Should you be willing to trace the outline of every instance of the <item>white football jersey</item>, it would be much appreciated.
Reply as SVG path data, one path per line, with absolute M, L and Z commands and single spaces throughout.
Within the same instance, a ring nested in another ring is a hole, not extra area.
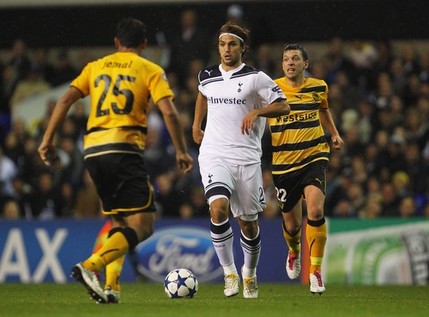
M 241 124 L 245 115 L 254 109 L 266 107 L 278 99 L 286 99 L 285 95 L 273 80 L 265 73 L 243 63 L 237 68 L 231 71 L 224 71 L 220 64 L 202 69 L 198 75 L 199 83 L 199 90 L 207 99 L 207 121 L 202 142 L 200 148 L 199 160 L 210 160 L 214 158 L 218 158 L 229 163 L 242 165 L 259 163 L 262 154 L 261 141 L 265 126 L 266 119 L 260 117 L 254 123 L 254 127 L 249 136 L 241 133 Z

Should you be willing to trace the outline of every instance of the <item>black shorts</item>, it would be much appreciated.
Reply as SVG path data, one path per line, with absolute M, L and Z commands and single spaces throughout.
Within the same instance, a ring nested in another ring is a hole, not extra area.
M 142 155 L 136 154 L 113 153 L 97 156 L 93 156 L 85 159 L 85 165 L 89 172 L 95 184 L 103 206 L 103 214 L 110 215 L 114 215 L 120 213 L 124 216 L 129 213 L 142 212 L 152 212 L 156 211 L 154 203 L 154 192 L 148 176 L 145 163 Z
M 324 160 L 322 161 L 317 161 L 310 164 L 299 170 L 289 173 L 277 175 L 273 175 L 273 179 L 276 189 L 278 201 L 282 212 L 289 212 L 304 195 L 304 188 L 309 185 L 313 185 L 321 189 L 324 194 L 326 194 L 326 173 L 328 162 Z

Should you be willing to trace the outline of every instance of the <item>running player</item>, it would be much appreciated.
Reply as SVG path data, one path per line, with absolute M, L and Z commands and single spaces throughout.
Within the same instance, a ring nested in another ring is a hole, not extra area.
M 236 295 L 239 291 L 239 279 L 233 255 L 233 233 L 229 220 L 229 210 L 238 221 L 241 230 L 240 241 L 244 255 L 244 264 L 241 271 L 243 282 L 243 297 L 248 298 L 258 298 L 258 288 L 256 272 L 261 248 L 261 240 L 258 222 L 258 214 L 265 206 L 261 167 L 261 139 L 265 125 L 266 117 L 276 117 L 288 114 L 290 110 L 284 95 L 276 84 L 264 73 L 243 63 L 242 59 L 247 49 L 248 39 L 248 31 L 235 24 L 227 23 L 218 30 L 218 47 L 221 63 L 201 70 L 198 76 L 199 82 L 199 93 L 197 98 L 193 126 L 193 138 L 196 143 L 201 143 L 199 157 L 200 172 L 205 191 L 205 195 L 210 207 L 211 225 L 210 229 L 213 244 L 224 273 L 225 284 L 224 293 L 227 297 Z M 202 126 L 204 118 L 208 119 L 204 131 Z
M 176 160 L 179 169 L 186 173 L 192 169 L 193 161 L 187 150 L 183 133 L 175 106 L 172 100 L 174 95 L 162 68 L 140 56 L 146 45 L 146 28 L 142 22 L 133 18 L 125 18 L 118 23 L 114 41 L 117 51 L 87 65 L 58 102 L 51 117 L 38 151 L 42 160 L 50 166 L 55 158 L 55 147 L 54 140 L 55 132 L 74 103 L 79 99 L 89 95 L 91 107 L 84 142 L 84 158 L 85 164 L 95 184 L 103 206 L 103 213 L 112 217 L 112 227 L 104 244 L 87 259 L 73 267 L 72 276 L 84 285 L 91 297 L 99 303 L 118 303 L 120 296 L 119 278 L 126 253 L 132 250 L 140 242 L 148 238 L 153 233 L 155 217 L 154 195 L 143 158 L 147 128 L 147 115 L 150 96 L 162 114 L 176 150 Z M 97 278 L 97 272 L 106 268 L 106 284 L 103 290 Z
M 325 290 L 321 274 L 321 268 L 327 236 L 327 230 L 324 215 L 324 205 L 326 189 L 326 171 L 329 158 L 330 146 L 324 132 L 324 127 L 329 131 L 333 147 L 338 150 L 342 147 L 343 142 L 332 118 L 328 105 L 328 85 L 322 80 L 304 76 L 309 64 L 307 53 L 301 45 L 295 44 L 290 44 L 284 47 L 282 55 L 282 66 L 285 76 L 275 80 L 286 96 L 292 110 L 289 115 L 268 119 L 272 142 L 272 173 L 283 218 L 283 234 L 289 250 L 286 266 L 286 270 L 289 278 L 294 279 L 300 275 L 301 265 L 301 236 L 303 201 L 305 199 L 307 214 L 306 237 L 310 252 L 310 292 L 322 294 Z

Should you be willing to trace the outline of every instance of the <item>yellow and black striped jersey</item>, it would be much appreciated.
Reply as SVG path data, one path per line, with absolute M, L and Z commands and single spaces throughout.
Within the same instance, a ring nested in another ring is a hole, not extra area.
M 272 150 L 272 174 L 281 174 L 296 171 L 313 162 L 319 160 L 329 160 L 330 148 L 320 121 L 319 112 L 319 108 L 328 108 L 328 85 L 322 80 L 311 78 L 306 78 L 303 84 L 298 87 L 287 86 L 285 77 L 274 80 L 286 95 L 289 104 L 291 108 L 291 112 L 287 115 L 275 118 L 268 118 L 267 120 L 271 134 Z
M 150 61 L 132 52 L 117 52 L 87 64 L 79 76 L 70 85 L 79 89 L 84 96 L 90 95 L 90 110 L 84 142 L 84 157 L 115 152 L 135 152 L 144 149 L 147 130 L 147 115 L 150 97 L 156 103 L 164 97 L 174 97 L 174 94 L 161 67 Z

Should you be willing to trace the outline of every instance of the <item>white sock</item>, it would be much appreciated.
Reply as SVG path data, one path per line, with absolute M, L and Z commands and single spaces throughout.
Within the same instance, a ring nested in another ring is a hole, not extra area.
M 233 252 L 233 241 L 234 235 L 228 219 L 224 222 L 219 224 L 215 224 L 212 220 L 210 230 L 213 245 L 219 260 L 219 261 L 223 268 L 225 274 L 237 273 L 234 261 Z
M 259 227 L 258 228 L 258 232 L 255 238 L 250 240 L 241 231 L 240 244 L 243 250 L 244 258 L 244 264 L 242 269 L 242 273 L 243 277 L 252 277 L 256 275 L 256 271 L 260 256 L 261 248 L 261 243 Z

